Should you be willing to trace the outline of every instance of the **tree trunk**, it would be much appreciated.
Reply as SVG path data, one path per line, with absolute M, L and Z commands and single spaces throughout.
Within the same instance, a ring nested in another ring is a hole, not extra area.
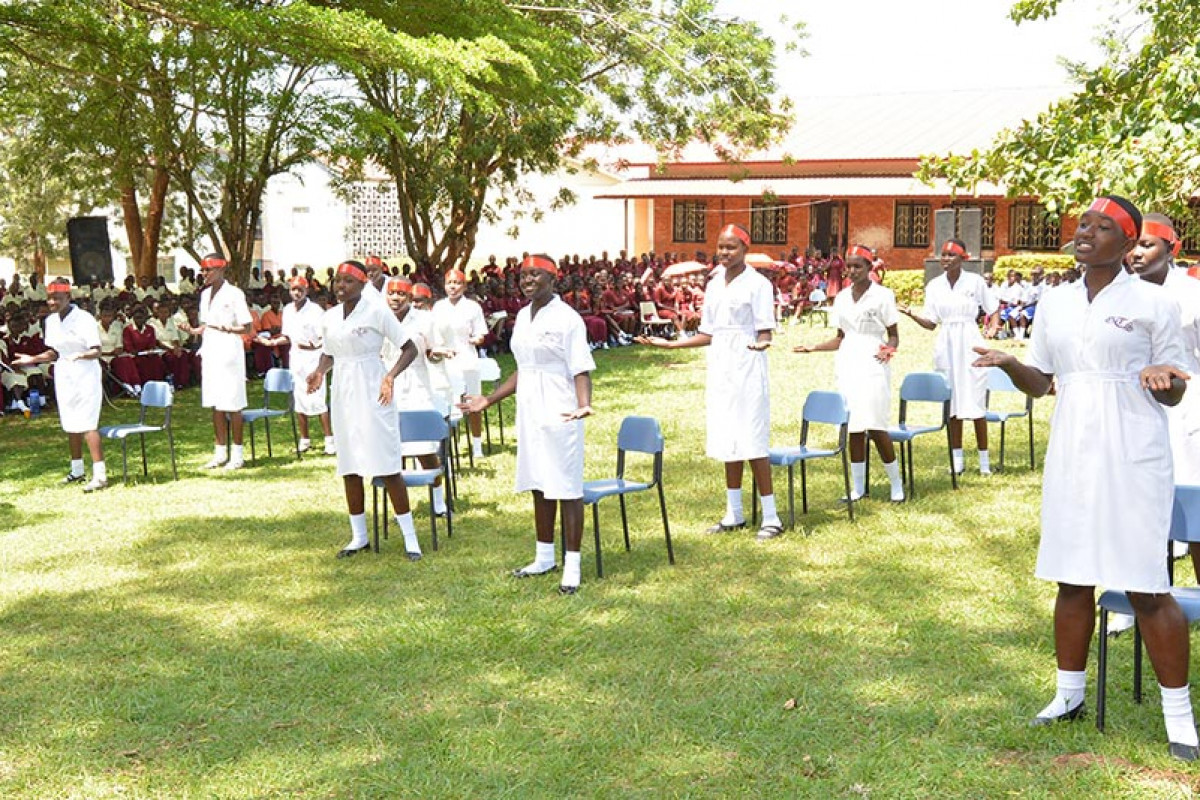
M 144 275 L 154 278 L 158 275 L 158 254 L 169 183 L 169 173 L 164 167 L 155 166 L 147 210 L 141 233 L 140 252 L 135 258 L 135 267 L 139 279 Z

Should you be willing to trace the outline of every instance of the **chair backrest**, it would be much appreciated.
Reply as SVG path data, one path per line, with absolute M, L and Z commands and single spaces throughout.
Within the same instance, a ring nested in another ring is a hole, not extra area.
M 487 357 L 483 357 L 478 360 L 479 377 L 483 381 L 487 381 L 492 382 L 499 381 L 501 377 L 501 370 L 499 364 L 494 358 Z
M 165 381 L 148 381 L 143 385 L 140 397 L 140 412 L 139 419 L 141 424 L 146 425 L 147 409 L 154 408 L 163 409 L 163 427 L 170 427 L 171 414 L 174 392 L 173 387 Z
M 907 407 L 910 402 L 938 403 L 942 405 L 942 425 L 946 424 L 949 418 L 950 403 L 952 390 L 945 376 L 937 372 L 925 372 L 921 373 L 911 373 L 905 376 L 900 389 L 900 423 L 907 422 Z
M 987 398 L 986 407 L 990 408 L 991 393 L 995 392 L 1008 393 L 1015 393 L 1021 395 L 1025 406 L 1028 411 L 1032 408 L 1034 398 L 1030 395 L 1026 395 L 1017 388 L 1010 377 L 1004 370 L 997 368 L 990 368 L 987 372 Z
M 272 368 L 265 374 L 263 385 L 264 391 L 272 393 L 277 392 L 281 393 L 285 392 L 290 393 L 293 391 L 294 385 L 292 373 L 289 370 L 281 368 Z
M 828 299 L 826 293 L 820 289 L 815 289 L 809 294 L 808 299 L 811 302 L 815 304 L 824 302 Z
M 803 420 L 813 422 L 835 425 L 848 424 L 849 412 L 845 399 L 840 393 L 825 391 L 810 391 L 806 398 L 802 412 Z
M 649 301 L 639 301 L 639 310 L 641 319 L 645 321 L 657 318 L 657 309 L 654 303 Z
M 1175 485 L 1170 537 L 1173 541 L 1200 542 L 1200 486 L 1190 485 Z
M 449 427 L 445 419 L 438 410 L 429 409 L 427 410 L 399 411 L 399 423 L 401 440 L 407 442 L 441 442 L 449 437 Z
M 664 448 L 664 438 L 659 424 L 656 419 L 648 417 L 629 416 L 623 420 L 619 430 L 618 439 L 618 446 L 619 450 L 632 451 L 652 454 L 662 452 Z

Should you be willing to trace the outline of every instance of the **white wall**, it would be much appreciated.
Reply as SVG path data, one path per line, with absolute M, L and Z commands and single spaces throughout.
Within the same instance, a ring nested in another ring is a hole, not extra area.
M 304 264 L 313 266 L 323 275 L 325 267 L 334 266 L 350 256 L 348 237 L 350 222 L 350 208 L 331 190 L 331 173 L 322 165 L 313 163 L 297 168 L 291 173 L 274 177 L 269 182 L 263 200 L 262 231 L 262 259 L 272 269 L 289 271 L 293 266 Z

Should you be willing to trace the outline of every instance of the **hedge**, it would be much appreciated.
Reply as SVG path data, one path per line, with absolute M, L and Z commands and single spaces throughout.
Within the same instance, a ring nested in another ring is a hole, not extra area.
M 915 269 L 913 270 L 898 270 L 888 271 L 884 278 L 884 285 L 893 291 L 898 305 L 908 305 L 918 308 L 923 305 L 924 287 L 924 269 Z
M 1028 279 L 1033 269 L 1041 265 L 1046 272 L 1067 270 L 1074 267 L 1076 262 L 1074 256 L 1060 253 L 1016 253 L 997 257 L 992 271 L 998 277 L 1006 273 L 1011 269 L 1015 269 Z

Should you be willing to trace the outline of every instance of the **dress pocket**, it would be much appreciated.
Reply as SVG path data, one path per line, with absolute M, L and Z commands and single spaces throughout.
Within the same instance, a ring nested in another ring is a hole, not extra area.
M 1165 418 L 1133 414 L 1125 414 L 1120 417 L 1120 436 L 1124 458 L 1128 463 L 1148 464 L 1163 461 L 1169 462 L 1169 437 Z

